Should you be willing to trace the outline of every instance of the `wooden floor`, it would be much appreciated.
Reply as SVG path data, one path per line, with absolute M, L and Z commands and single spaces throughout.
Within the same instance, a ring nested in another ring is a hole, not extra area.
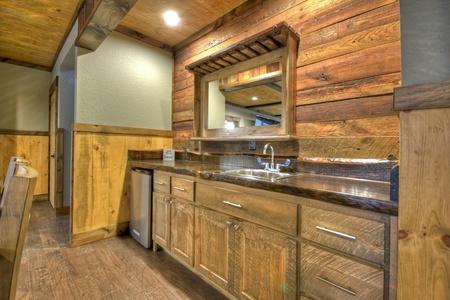
M 35 201 L 32 208 L 31 217 L 26 239 L 19 277 L 17 299 L 61 299 L 65 300 L 74 299 L 227 299 L 204 281 L 163 251 L 154 252 L 143 247 L 128 235 L 119 237 L 114 237 L 78 247 L 69 247 L 69 216 L 56 217 L 48 201 Z

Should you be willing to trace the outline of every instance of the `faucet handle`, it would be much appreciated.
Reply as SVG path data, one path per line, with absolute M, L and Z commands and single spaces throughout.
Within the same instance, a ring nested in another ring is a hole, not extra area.
M 269 163 L 262 162 L 261 158 L 258 157 L 257 160 L 258 164 L 265 166 L 265 168 L 263 169 L 268 170 L 269 168 Z
M 290 159 L 287 159 L 285 163 L 283 164 L 276 164 L 276 169 L 279 170 L 279 167 L 289 166 L 290 164 Z

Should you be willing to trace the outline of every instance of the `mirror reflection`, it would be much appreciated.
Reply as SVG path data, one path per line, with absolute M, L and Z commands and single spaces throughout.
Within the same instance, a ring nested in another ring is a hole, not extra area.
M 282 105 L 282 69 L 281 62 L 276 62 L 271 64 L 252 69 L 213 81 L 208 83 L 208 116 L 207 129 L 214 129 L 225 128 L 230 129 L 240 127 L 273 125 L 281 123 Z

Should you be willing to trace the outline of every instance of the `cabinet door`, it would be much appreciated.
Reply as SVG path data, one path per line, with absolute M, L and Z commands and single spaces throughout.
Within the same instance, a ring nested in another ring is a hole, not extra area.
M 232 230 L 233 222 L 229 216 L 206 209 L 197 207 L 195 210 L 195 231 L 196 235 L 195 244 L 195 267 L 197 271 L 223 289 L 229 291 L 230 290 L 230 280 L 233 274 L 230 274 L 230 261 L 233 253 L 231 248 L 233 239 L 234 230 Z
M 170 230 L 171 234 L 170 239 L 172 253 L 181 260 L 191 266 L 193 266 L 194 256 L 194 206 L 191 204 L 179 199 L 175 198 L 171 201 L 171 210 L 170 208 L 171 215 L 171 225 Z
M 156 244 L 167 249 L 169 246 L 170 236 L 170 196 L 157 192 L 153 192 L 153 229 L 152 227 L 154 245 L 154 249 L 156 252 Z
M 236 230 L 236 258 L 237 270 L 240 270 L 239 297 L 243 299 L 258 299 L 262 300 L 266 299 L 270 300 L 277 299 L 295 299 L 296 295 L 296 281 L 297 245 L 296 241 L 283 234 L 250 223 L 242 222 L 241 227 Z

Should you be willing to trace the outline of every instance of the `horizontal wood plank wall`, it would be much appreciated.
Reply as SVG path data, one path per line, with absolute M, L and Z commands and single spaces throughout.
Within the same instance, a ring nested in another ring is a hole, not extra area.
M 71 242 L 74 246 L 102 239 L 109 236 L 121 233 L 128 227 L 129 217 L 129 189 L 130 171 L 127 164 L 128 156 L 128 149 L 145 150 L 172 148 L 172 133 L 168 131 L 139 129 L 109 126 L 103 126 L 84 124 L 73 124 L 73 147 L 71 211 Z
M 175 47 L 175 70 L 173 98 L 173 125 L 175 146 L 190 147 L 188 140 L 192 134 L 194 109 L 194 76 L 185 70 L 186 65 L 212 54 L 258 32 L 282 21 L 286 21 L 300 37 L 297 65 L 296 118 L 296 131 L 300 139 L 299 157 L 315 156 L 357 158 L 398 158 L 399 148 L 399 117 L 393 110 L 393 88 L 401 85 L 400 46 L 400 16 L 398 0 L 367 0 L 363 1 L 341 0 L 336 1 L 298 0 L 288 2 L 281 0 L 263 2 L 237 14 L 225 18 L 226 22 L 212 29 L 203 36 L 181 48 Z M 339 149 L 344 144 L 345 150 Z
M 16 156 L 21 157 L 29 161 L 30 166 L 39 172 L 34 193 L 34 195 L 48 195 L 48 167 L 49 139 L 48 132 L 16 131 L 0 131 L 0 182 L 3 183 L 11 156 Z

